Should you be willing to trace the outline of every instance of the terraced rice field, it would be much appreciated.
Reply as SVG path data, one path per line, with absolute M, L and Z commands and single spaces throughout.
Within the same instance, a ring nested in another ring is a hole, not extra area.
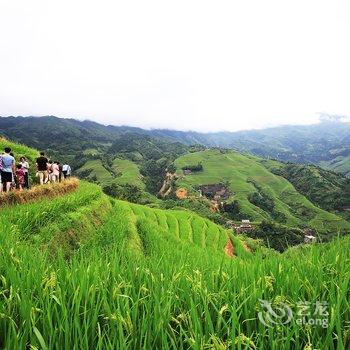
M 143 189 L 145 188 L 145 184 L 143 183 L 141 175 L 137 164 L 128 160 L 124 159 L 116 158 L 113 162 L 112 171 L 108 170 L 100 159 L 89 160 L 81 167 L 77 170 L 77 174 L 80 175 L 87 171 L 89 174 L 86 179 L 97 181 L 96 182 L 103 185 L 109 185 L 113 183 L 120 185 L 131 184 Z
M 296 247 L 283 254 L 276 253 L 235 235 L 189 211 L 163 211 L 112 199 L 104 195 L 98 186 L 83 182 L 74 192 L 25 204 L 5 207 L 0 210 L 0 347 L 6 349 L 220 349 L 347 349 L 350 345 L 350 321 L 348 293 L 350 285 L 349 254 L 349 238 L 337 239 L 326 245 Z M 261 298 L 273 302 L 281 301 L 293 308 L 299 300 L 314 303 L 319 300 L 329 302 L 328 326 L 300 326 L 294 320 L 287 324 L 266 326 L 259 319 Z M 223 250 L 226 240 L 231 237 L 235 251 L 235 258 L 228 257 Z M 249 245 L 251 253 L 244 248 Z
M 209 150 L 200 152 L 190 153 L 180 157 L 175 161 L 180 179 L 176 182 L 179 187 L 188 189 L 190 194 L 198 195 L 197 186 L 202 185 L 220 183 L 228 183 L 231 194 L 230 200 L 237 200 L 240 204 L 242 213 L 251 221 L 276 220 L 271 213 L 251 203 L 248 199 L 249 194 L 258 191 L 254 183 L 262 188 L 273 200 L 275 207 L 274 209 L 276 213 L 281 214 L 286 218 L 283 224 L 294 227 L 310 226 L 320 231 L 330 230 L 335 232 L 342 231 L 350 232 L 350 223 L 344 220 L 339 216 L 321 209 L 317 207 L 297 191 L 291 183 L 285 179 L 272 173 L 260 163 L 256 157 L 243 155 L 233 151 L 223 152 L 219 150 Z M 183 176 L 181 168 L 185 166 L 198 164 L 199 163 L 203 164 L 203 171 L 202 171 Z

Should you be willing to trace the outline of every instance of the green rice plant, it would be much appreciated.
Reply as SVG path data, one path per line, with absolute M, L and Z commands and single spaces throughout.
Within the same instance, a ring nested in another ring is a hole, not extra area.
M 238 236 L 188 211 L 163 211 L 107 198 L 97 186 L 83 182 L 77 190 L 62 197 L 0 209 L 0 349 L 60 349 L 64 348 L 91 349 L 336 349 L 348 349 L 350 345 L 350 306 L 349 301 L 350 279 L 350 240 L 348 236 L 337 238 L 326 244 L 296 246 L 281 254 L 259 246 L 258 242 L 253 243 L 242 236 Z M 328 327 L 300 325 L 293 321 L 284 325 L 266 326 L 259 321 L 260 299 L 288 304 L 296 315 L 296 302 L 306 302 L 328 301 Z M 51 241 L 57 242 L 68 229 L 73 231 L 78 243 L 73 250 L 64 244 L 57 244 L 53 255 Z M 226 257 L 222 248 L 227 238 L 231 238 L 235 251 L 235 258 Z M 245 244 L 252 248 L 252 253 L 246 250 Z M 207 237 L 203 248 L 203 234 Z

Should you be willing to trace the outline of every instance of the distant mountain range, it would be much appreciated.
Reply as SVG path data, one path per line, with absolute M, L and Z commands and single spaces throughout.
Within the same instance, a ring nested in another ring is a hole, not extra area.
M 350 177 L 350 123 L 326 120 L 318 124 L 298 126 L 284 126 L 264 129 L 233 132 L 220 132 L 206 133 L 160 129 L 147 130 L 140 128 L 124 126 L 107 126 L 91 121 L 80 121 L 73 119 L 67 119 L 50 116 L 43 117 L 0 117 L 0 134 L 12 139 L 40 149 L 45 149 L 54 153 L 58 150 L 56 146 L 60 142 L 59 153 L 66 156 L 82 149 L 101 147 L 108 147 L 120 137 L 127 134 L 141 135 L 181 143 L 187 145 L 199 144 L 208 147 L 217 147 L 234 149 L 244 153 L 249 153 L 266 158 L 272 158 L 282 161 L 301 163 L 312 163 L 343 174 Z
M 297 126 L 285 126 L 256 130 L 232 132 L 199 133 L 195 132 L 186 132 L 166 130 L 152 130 L 153 135 L 165 137 L 188 144 L 198 143 L 210 147 L 218 147 L 234 149 L 266 158 L 273 158 L 282 161 L 301 163 L 313 163 L 349 176 L 350 174 L 350 123 L 334 121 L 325 121 L 318 124 Z

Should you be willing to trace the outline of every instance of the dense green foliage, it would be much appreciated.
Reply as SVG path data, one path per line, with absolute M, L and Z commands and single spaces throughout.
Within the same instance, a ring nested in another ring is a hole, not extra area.
M 202 171 L 203 169 L 203 167 L 201 163 L 199 163 L 195 165 L 187 165 L 182 167 L 182 170 L 188 170 L 192 172 Z
M 221 225 L 225 225 L 227 219 L 220 213 L 213 212 L 209 201 L 202 198 L 191 199 L 186 198 L 186 199 L 179 200 L 173 199 L 169 199 L 163 200 L 158 203 L 159 207 L 163 209 L 187 209 L 195 212 L 201 216 Z
M 68 348 L 91 349 L 223 349 L 227 348 L 248 349 L 310 349 L 314 348 L 345 349 L 350 347 L 348 291 L 350 287 L 349 248 L 349 237 L 336 238 L 329 244 L 293 247 L 281 254 L 263 247 L 259 242 L 225 229 L 185 208 L 193 209 L 204 216 L 212 215 L 211 219 L 215 221 L 217 213 L 211 213 L 206 199 L 165 200 L 160 205 L 167 209 L 152 208 L 107 197 L 98 185 L 82 182 L 75 191 L 55 198 L 48 198 L 25 204 L 0 208 L 0 291 L 0 347 L 8 349 L 57 349 Z M 272 215 L 286 203 L 283 190 L 293 195 L 293 203 L 303 203 L 300 214 L 295 208 L 285 211 L 290 221 L 304 216 L 315 223 L 314 214 L 340 227 L 345 223 L 334 215 L 318 209 L 300 195 L 287 180 L 269 172 L 260 160 L 230 152 L 213 150 L 188 154 L 176 160 L 175 164 L 203 162 L 203 171 L 181 178 L 178 182 L 194 191 L 200 183 L 224 182 L 230 186 L 233 199 L 224 215 L 246 212 L 250 205 L 262 218 L 270 199 L 274 205 L 267 214 Z M 288 324 L 269 327 L 259 321 L 260 299 L 272 302 L 283 302 L 290 306 L 296 315 L 296 304 L 301 301 L 313 303 L 324 301 L 329 303 L 328 329 L 320 326 L 300 326 L 293 320 Z M 93 175 L 105 176 L 110 190 L 128 189 L 127 197 L 143 195 L 142 182 L 137 185 L 130 185 L 131 179 L 140 180 L 139 168 L 129 160 L 118 158 L 116 169 L 110 161 L 100 168 L 95 165 L 90 170 L 100 169 L 102 173 Z M 302 242 L 302 231 L 263 220 L 258 229 L 251 234 L 273 247 L 281 250 Z M 33 163 L 37 153 L 31 149 L 10 143 L 16 154 L 25 153 Z M 225 254 L 228 242 L 232 242 L 232 258 Z M 220 173 L 215 172 L 215 161 L 220 163 Z M 168 210 L 180 204 L 182 210 Z M 63 182 L 54 186 L 66 186 Z
M 183 144 L 148 135 L 146 131 L 136 128 L 105 126 L 94 122 L 52 117 L 34 118 L 11 117 L 9 118 L 0 118 L 0 135 L 4 135 L 10 138 L 41 150 L 45 150 L 49 156 L 63 162 L 68 162 L 79 177 L 107 186 L 114 184 L 121 186 L 129 183 L 147 191 L 152 194 L 157 194 L 162 184 L 167 168 L 171 168 L 173 162 L 178 156 L 187 152 L 189 148 Z
M 0 210 L 0 242 L 1 290 L 0 347 L 8 349 L 60 349 L 65 348 L 94 349 L 223 349 L 227 348 L 248 349 L 310 349 L 314 348 L 345 349 L 350 346 L 348 293 L 350 276 L 348 238 L 338 239 L 329 244 L 295 248 L 281 254 L 271 252 L 247 241 L 254 254 L 246 251 L 243 240 L 190 212 L 182 211 L 166 211 L 108 199 L 95 184 L 82 183 L 77 191 L 66 196 Z M 260 299 L 284 302 L 292 306 L 301 301 L 325 301 L 329 303 L 329 325 L 326 329 L 319 326 L 303 327 L 293 321 L 283 326 L 266 327 L 259 321 Z M 228 258 L 223 253 L 223 247 L 231 235 L 237 258 Z
M 315 204 L 326 210 L 342 210 L 343 207 L 350 206 L 350 179 L 336 173 L 330 172 L 318 167 L 309 165 L 309 166 L 290 163 L 282 163 L 270 161 L 262 161 L 272 172 L 285 178 L 292 183 L 297 190 L 304 195 Z
M 267 221 L 263 221 L 259 226 L 249 233 L 250 237 L 262 240 L 266 246 L 267 246 L 281 252 L 285 251 L 288 247 L 301 244 L 304 240 L 304 234 L 300 229 L 288 227 L 271 222 Z
M 112 197 L 117 198 L 122 200 L 126 200 L 133 203 L 146 204 L 154 203 L 157 200 L 153 196 L 146 192 L 142 190 L 137 186 L 128 184 L 120 185 L 115 183 L 111 183 L 113 184 L 103 186 L 103 192 Z
M 275 205 L 273 198 L 268 192 L 264 190 L 262 186 L 257 183 L 257 182 L 252 180 L 248 180 L 248 182 L 252 183 L 255 188 L 254 192 L 249 193 L 248 198 L 249 202 L 269 213 L 273 214 L 274 213 Z

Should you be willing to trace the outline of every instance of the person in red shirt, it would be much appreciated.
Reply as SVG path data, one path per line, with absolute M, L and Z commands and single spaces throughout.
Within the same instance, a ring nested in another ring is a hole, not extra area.
M 25 172 L 23 168 L 22 169 L 22 164 L 18 164 L 17 167 L 16 174 L 15 172 L 17 179 L 18 187 L 20 191 L 22 191 L 24 187 L 26 182 L 25 177 Z

